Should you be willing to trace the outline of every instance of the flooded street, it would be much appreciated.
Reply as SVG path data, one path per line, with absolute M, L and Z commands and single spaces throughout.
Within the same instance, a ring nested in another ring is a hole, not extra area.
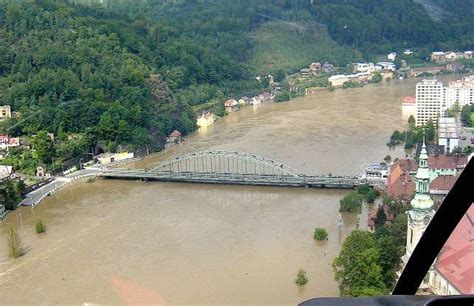
M 237 305 L 244 304 L 293 305 L 311 297 L 339 295 L 330 265 L 339 250 L 344 237 L 360 223 L 360 228 L 366 228 L 367 206 L 360 215 L 344 214 L 339 228 L 339 199 L 349 191 L 285 188 L 209 185 L 106 180 L 70 186 L 48 198 L 35 209 L 24 207 L 10 214 L 0 225 L 0 283 L 2 300 L 8 304 L 37 304 L 43 302 L 55 304 L 105 303 L 124 304 L 135 295 L 155 301 L 161 299 L 168 305 L 193 304 Z M 388 153 L 394 158 L 406 154 L 399 148 L 391 152 L 386 145 L 393 130 L 402 128 L 401 103 L 403 96 L 414 95 L 416 80 L 406 80 L 349 90 L 319 93 L 285 103 L 266 103 L 255 108 L 249 107 L 221 119 L 213 126 L 198 131 L 183 143 L 138 163 L 134 167 L 149 168 L 170 157 L 193 151 L 214 149 L 250 152 L 283 162 L 307 174 L 357 175 L 365 163 L 381 162 Z M 6 257 L 6 230 L 8 222 L 17 227 L 27 253 L 14 261 Z M 330 234 L 327 242 L 315 242 L 312 235 L 315 227 L 325 227 Z M 298 289 L 294 282 L 299 268 L 306 270 L 309 282 L 304 289 Z M 47 234 L 37 236 L 33 225 L 41 218 L 47 227 Z

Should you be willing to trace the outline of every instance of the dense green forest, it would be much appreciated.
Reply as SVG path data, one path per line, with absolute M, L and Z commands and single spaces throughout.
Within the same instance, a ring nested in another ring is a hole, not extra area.
M 113 151 L 120 145 L 133 150 L 160 148 L 166 135 L 175 128 L 187 133 L 194 129 L 195 113 L 201 106 L 219 104 L 227 98 L 253 94 L 266 89 L 266 82 L 256 82 L 255 76 L 269 73 L 280 76 L 298 70 L 313 61 L 330 62 L 343 67 L 352 60 L 371 59 L 390 51 L 400 51 L 407 47 L 418 49 L 425 54 L 434 49 L 474 49 L 473 4 L 468 0 L 457 0 L 455 5 L 436 0 L 429 3 L 438 10 L 428 10 L 426 5 L 409 0 L 391 1 L 362 0 L 358 1 L 328 0 L 195 0 L 191 1 L 177 0 L 70 0 L 0 0 L 0 104 L 9 104 L 22 115 L 2 124 L 2 130 L 13 135 L 35 135 L 41 131 L 57 134 L 58 142 L 40 157 L 32 156 L 40 163 L 49 164 L 56 160 L 67 160 L 98 145 Z M 31 156 L 22 152 L 15 152 L 26 162 Z

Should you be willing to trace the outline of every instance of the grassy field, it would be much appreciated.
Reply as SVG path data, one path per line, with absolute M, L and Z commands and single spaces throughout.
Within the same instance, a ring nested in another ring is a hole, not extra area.
M 294 23 L 276 21 L 278 22 L 268 22 L 262 25 L 256 32 L 253 37 L 254 41 L 254 46 L 250 63 L 257 73 L 282 69 L 287 73 L 299 71 L 302 68 L 308 66 L 312 62 L 318 61 L 322 63 L 328 61 L 337 65 L 344 65 L 360 57 L 358 53 L 347 47 L 342 46 L 338 44 L 330 38 L 325 28 L 314 23 Z

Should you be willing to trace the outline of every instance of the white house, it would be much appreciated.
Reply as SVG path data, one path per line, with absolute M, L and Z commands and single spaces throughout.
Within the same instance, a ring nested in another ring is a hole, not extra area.
M 374 63 L 369 62 L 369 63 L 364 62 L 360 62 L 358 63 L 354 63 L 352 64 L 354 73 L 363 72 L 372 72 L 376 70 L 377 69 Z
M 405 55 L 410 55 L 414 53 L 409 49 L 405 49 L 404 54 Z
M 394 63 L 390 62 L 378 62 L 377 65 L 381 67 L 382 67 L 383 70 L 387 70 L 394 71 L 396 70 L 396 65 Z
M 391 61 L 394 61 L 397 55 L 397 54 L 396 52 L 392 52 L 387 55 L 387 59 Z

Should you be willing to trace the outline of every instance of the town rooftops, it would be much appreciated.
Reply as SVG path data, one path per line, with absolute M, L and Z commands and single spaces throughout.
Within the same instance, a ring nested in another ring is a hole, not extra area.
M 435 267 L 443 276 L 463 294 L 469 294 L 474 292 L 474 205 L 471 205 L 467 212 L 456 227 L 441 251 L 436 262 Z
M 435 194 L 447 194 L 454 184 L 456 182 L 457 178 L 456 176 L 448 175 L 439 175 L 431 182 L 430 187 L 430 193 Z
M 410 180 L 408 174 L 404 174 L 389 184 L 387 189 L 388 195 L 394 198 L 404 201 L 410 201 L 413 197 L 416 190 L 416 186 L 415 182 Z
M 467 163 L 467 156 L 465 155 L 452 155 L 441 154 L 437 155 L 433 155 L 429 156 L 428 161 L 428 165 L 430 169 L 456 169 L 465 167 Z

